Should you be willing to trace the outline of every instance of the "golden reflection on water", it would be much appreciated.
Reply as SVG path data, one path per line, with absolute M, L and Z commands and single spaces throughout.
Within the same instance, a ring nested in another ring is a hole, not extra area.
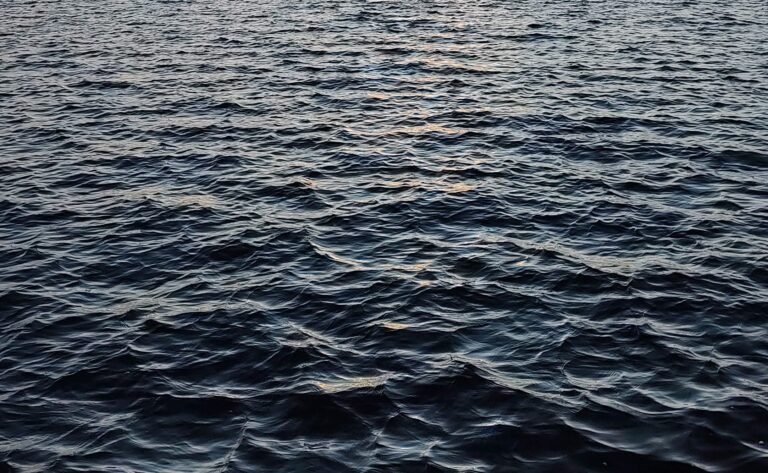
M 447 186 L 445 189 L 446 192 L 453 193 L 467 192 L 475 189 L 475 186 L 470 185 L 465 183 L 455 183 Z
M 318 188 L 318 184 L 315 180 L 308 178 L 303 177 L 298 180 L 300 184 L 307 188 L 314 189 Z
M 394 322 L 390 321 L 386 321 L 381 324 L 382 327 L 392 330 L 402 330 L 406 329 L 410 327 L 410 325 L 402 323 Z
M 388 269 L 392 269 L 399 270 L 407 272 L 418 272 L 422 271 L 428 267 L 431 262 L 423 262 L 419 263 L 404 265 L 387 265 Z
M 381 100 L 386 100 L 390 98 L 391 96 L 390 94 L 374 91 L 370 91 L 366 93 L 368 98 L 369 98 Z
M 420 181 L 386 181 L 381 184 L 387 187 L 399 188 L 400 187 L 419 187 L 421 183 Z
M 338 380 L 323 382 L 317 381 L 313 383 L 323 391 L 327 393 L 335 393 L 359 389 L 368 389 L 377 387 L 385 383 L 387 376 L 373 376 L 371 377 L 358 377 L 342 378 Z

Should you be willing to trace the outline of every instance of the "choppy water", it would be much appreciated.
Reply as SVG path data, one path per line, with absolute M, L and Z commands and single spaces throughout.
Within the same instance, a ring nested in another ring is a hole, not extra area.
M 767 472 L 768 466 L 768 9 L 764 1 L 287 1 L 4 1 L 0 5 L 0 244 L 0 471 L 39 472 Z

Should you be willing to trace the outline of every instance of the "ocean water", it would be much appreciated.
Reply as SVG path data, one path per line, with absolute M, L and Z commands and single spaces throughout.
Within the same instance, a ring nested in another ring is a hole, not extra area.
M 369 472 L 768 472 L 768 7 L 764 0 L 636 1 L 479 0 L 47 1 L 1 0 L 0 16 L 0 472 Z

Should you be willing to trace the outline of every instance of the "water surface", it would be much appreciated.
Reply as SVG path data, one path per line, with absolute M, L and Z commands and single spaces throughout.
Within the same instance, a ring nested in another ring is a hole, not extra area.
M 767 472 L 768 458 L 768 17 L 764 1 L 359 1 L 5 1 L 0 9 L 0 471 L 37 472 Z

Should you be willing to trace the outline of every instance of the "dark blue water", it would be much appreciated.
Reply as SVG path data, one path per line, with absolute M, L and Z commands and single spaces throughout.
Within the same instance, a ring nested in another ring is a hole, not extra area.
M 768 472 L 768 8 L 764 1 L 359 1 L 43 1 L 1 0 L 0 13 L 0 472 Z

